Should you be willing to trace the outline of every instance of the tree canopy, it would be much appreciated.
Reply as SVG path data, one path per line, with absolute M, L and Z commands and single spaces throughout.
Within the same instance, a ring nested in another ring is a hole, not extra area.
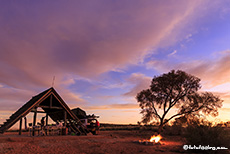
M 143 114 L 142 121 L 144 123 L 150 122 L 155 119 L 160 121 L 159 129 L 158 131 L 160 132 L 164 124 L 165 124 L 170 120 L 176 117 L 183 116 L 191 114 L 200 114 L 216 116 L 218 115 L 218 110 L 222 105 L 222 100 L 217 96 L 210 92 L 197 92 L 201 88 L 200 79 L 181 70 L 173 70 L 168 73 L 158 76 L 156 76 L 153 78 L 149 89 L 143 90 L 137 94 L 136 98 L 141 108 L 141 113 Z M 166 114 L 173 108 L 178 110 L 172 116 L 166 119 Z M 164 112 L 161 115 L 159 112 L 160 110 Z

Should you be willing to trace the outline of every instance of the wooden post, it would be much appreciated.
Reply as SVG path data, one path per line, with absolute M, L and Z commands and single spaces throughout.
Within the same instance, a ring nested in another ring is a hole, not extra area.
M 25 129 L 27 132 L 27 119 L 25 115 L 24 119 L 25 123 Z
M 22 129 L 22 116 L 20 119 L 19 131 L 19 135 L 21 135 Z
M 64 112 L 64 127 L 66 127 L 67 119 L 67 114 L 65 110 Z
M 48 113 L 46 113 L 46 126 L 48 126 Z
M 32 136 L 36 135 L 35 134 L 35 128 L 36 122 L 37 112 L 37 108 L 35 108 L 35 110 L 33 120 L 33 129 Z
M 67 114 L 65 110 L 64 112 L 64 130 L 62 130 L 63 132 L 62 131 L 63 135 L 66 135 L 66 131 L 67 121 Z
M 53 97 L 51 93 L 50 98 L 50 109 L 52 106 L 52 99 Z
M 49 126 L 48 125 L 48 113 L 46 113 L 46 126 Z M 46 135 L 48 134 L 47 129 L 49 128 L 47 127 L 46 127 L 45 131 Z

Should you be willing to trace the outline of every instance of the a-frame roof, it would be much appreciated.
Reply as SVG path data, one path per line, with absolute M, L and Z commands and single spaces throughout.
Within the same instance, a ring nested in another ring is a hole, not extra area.
M 60 121 L 64 120 L 64 112 L 66 112 L 67 119 L 76 122 L 74 123 L 79 123 L 82 128 L 82 125 L 80 121 L 75 114 L 73 114 L 68 106 L 60 96 L 55 90 L 53 87 L 50 88 L 33 97 L 25 104 L 20 108 L 13 114 L 11 116 L 2 126 L 1 124 L 0 131 L 2 133 L 8 129 L 16 123 L 20 118 L 25 117 L 28 113 L 32 111 L 35 112 L 35 110 L 38 108 L 36 107 L 41 107 L 48 115 L 53 121 Z

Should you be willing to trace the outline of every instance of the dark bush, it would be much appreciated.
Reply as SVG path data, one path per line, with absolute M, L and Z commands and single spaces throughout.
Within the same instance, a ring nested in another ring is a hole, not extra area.
M 215 126 L 213 126 L 212 128 L 211 123 L 202 121 L 203 122 L 194 121 L 189 123 L 188 126 L 185 132 L 185 137 L 187 141 L 187 145 L 189 145 L 199 147 L 199 145 L 203 146 L 216 147 L 225 147 L 229 149 L 227 150 L 211 150 L 213 149 L 205 150 L 191 150 L 191 152 L 207 153 L 214 154 L 219 154 L 230 153 L 230 134 L 229 130 L 226 129 L 221 127 Z
M 184 128 L 180 125 L 173 125 L 171 126 L 165 126 L 162 134 L 172 136 L 176 136 L 184 134 L 183 133 Z

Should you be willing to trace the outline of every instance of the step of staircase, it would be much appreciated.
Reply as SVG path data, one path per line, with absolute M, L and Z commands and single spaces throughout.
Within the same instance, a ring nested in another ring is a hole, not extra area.
M 0 130 L 0 132 L 4 130 L 4 127 L 1 127 Z

